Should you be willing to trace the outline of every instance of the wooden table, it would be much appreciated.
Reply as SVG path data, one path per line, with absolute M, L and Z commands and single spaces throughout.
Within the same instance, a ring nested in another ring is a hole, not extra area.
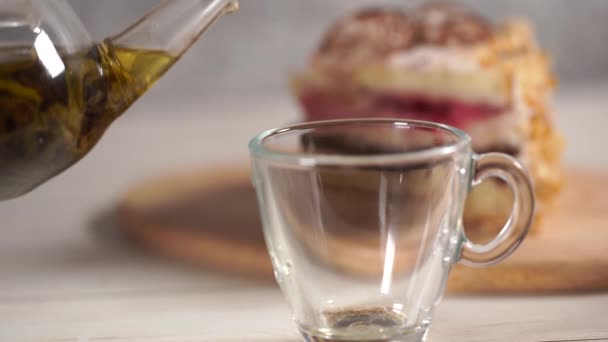
M 0 205 L 2 237 L 0 244 L 0 341 L 201 341 L 298 342 L 288 311 L 277 288 L 273 285 L 226 276 L 164 260 L 133 247 L 116 230 L 112 220 L 105 213 L 128 186 L 142 179 L 174 168 L 247 158 L 246 142 L 258 131 L 282 124 L 294 117 L 284 113 L 291 110 L 288 103 L 258 103 L 256 113 L 247 112 L 243 107 L 207 106 L 204 115 L 198 105 L 175 108 L 150 105 L 150 99 L 143 100 L 113 127 L 91 155 L 73 168 L 29 195 Z M 608 293 L 583 295 L 472 297 L 450 297 L 445 299 L 437 312 L 430 341 L 608 341 Z M 599 126 L 606 127 L 605 109 L 592 126 L 581 130 L 581 138 Z M 574 146 L 583 152 L 586 144 L 578 139 Z M 608 165 L 608 155 L 602 155 L 597 162 Z M 574 107 L 570 101 L 563 107 Z

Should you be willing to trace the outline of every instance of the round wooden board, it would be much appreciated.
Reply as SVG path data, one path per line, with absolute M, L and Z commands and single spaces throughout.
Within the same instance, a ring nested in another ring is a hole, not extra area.
M 118 212 L 120 226 L 130 237 L 161 254 L 214 269 L 270 279 L 273 273 L 264 242 L 255 194 L 250 182 L 249 170 L 245 167 L 233 165 L 179 172 L 145 182 L 132 188 L 119 203 Z M 452 270 L 448 284 L 448 291 L 464 293 L 509 293 L 608 290 L 608 172 L 588 170 L 571 170 L 568 174 L 567 183 L 555 207 L 544 218 L 537 232 L 530 235 L 517 251 L 506 261 L 496 266 L 480 269 L 458 265 Z

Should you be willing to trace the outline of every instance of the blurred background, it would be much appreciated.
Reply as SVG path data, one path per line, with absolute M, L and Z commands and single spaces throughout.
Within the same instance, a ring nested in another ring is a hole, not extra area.
M 154 93 L 158 99 L 175 99 L 177 95 L 185 100 L 198 100 L 203 96 L 262 94 L 272 95 L 285 92 L 287 72 L 302 66 L 321 35 L 335 18 L 362 6 L 386 5 L 410 7 L 420 4 L 422 0 L 330 0 L 285 1 L 281 0 L 241 0 L 241 9 L 235 16 L 226 18 L 211 28 L 209 32 L 157 86 Z M 516 0 L 502 1 L 466 0 L 462 3 L 470 4 L 489 17 L 496 20 L 512 16 L 524 16 L 535 24 L 540 42 L 553 57 L 556 70 L 564 86 L 582 82 L 596 82 L 608 78 L 608 26 L 605 19 L 608 15 L 608 1 L 602 0 L 571 1 L 567 0 Z M 69 0 L 95 39 L 99 39 L 119 31 L 160 1 L 156 0 L 108 0 L 104 1 L 88 0 Z
M 421 0 L 372 1 L 368 0 L 317 0 L 295 1 L 273 0 L 241 0 L 241 9 L 237 14 L 221 19 L 208 32 L 136 105 L 127 116 L 162 114 L 171 111 L 171 116 L 192 113 L 191 107 L 200 108 L 195 115 L 216 116 L 245 115 L 260 115 L 263 110 L 285 111 L 284 119 L 270 125 L 276 126 L 297 118 L 298 108 L 294 105 L 287 86 L 289 72 L 302 67 L 321 36 L 334 19 L 363 6 L 395 6 L 414 7 L 425 1 Z M 570 162 L 581 162 L 608 166 L 608 154 L 590 148 L 607 144 L 603 130 L 608 124 L 608 104 L 603 95 L 608 93 L 608 26 L 605 19 L 608 15 L 608 1 L 600 0 L 571 1 L 567 0 L 517 0 L 501 1 L 463 0 L 494 20 L 517 16 L 523 16 L 533 23 L 539 41 L 552 58 L 560 83 L 555 99 L 558 122 L 569 141 L 566 157 Z M 156 0 L 105 0 L 68 0 L 96 40 L 120 31 L 160 1 Z M 251 113 L 251 104 L 255 104 L 258 113 Z M 156 108 L 152 114 L 145 108 Z

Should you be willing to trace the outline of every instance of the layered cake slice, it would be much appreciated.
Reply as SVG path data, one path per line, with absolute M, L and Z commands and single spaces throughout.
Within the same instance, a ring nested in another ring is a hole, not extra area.
M 540 210 L 544 209 L 560 188 L 562 177 L 560 162 L 563 140 L 555 128 L 550 103 L 555 82 L 547 55 L 538 47 L 530 26 L 523 20 L 509 20 L 499 24 L 491 23 L 469 9 L 456 4 L 428 4 L 410 12 L 399 9 L 366 9 L 340 19 L 326 33 L 306 69 L 292 76 L 291 86 L 304 111 L 306 120 L 379 117 L 416 119 L 443 123 L 463 129 L 472 137 L 473 147 L 477 153 L 504 152 L 520 159 L 531 172 Z M 504 223 L 511 210 L 512 194 L 500 181 L 485 182 L 470 194 L 464 220 L 469 229 L 486 232 Z

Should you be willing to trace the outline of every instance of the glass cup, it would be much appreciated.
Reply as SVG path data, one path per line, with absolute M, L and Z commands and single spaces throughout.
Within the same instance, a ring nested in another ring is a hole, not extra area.
M 470 138 L 463 131 L 444 125 L 419 121 L 378 119 L 312 122 L 264 132 L 250 141 L 249 145 L 253 163 L 253 182 L 258 196 L 265 237 L 277 281 L 293 313 L 295 321 L 305 341 L 424 341 L 435 308 L 441 299 L 451 267 L 458 262 L 471 266 L 486 266 L 499 262 L 513 252 L 526 235 L 533 216 L 534 194 L 525 170 L 513 157 L 498 153 L 477 155 L 472 152 Z M 489 244 L 477 245 L 466 238 L 462 223 L 463 206 L 469 189 L 489 177 L 498 177 L 507 183 L 514 195 L 514 204 L 511 216 L 500 233 Z

